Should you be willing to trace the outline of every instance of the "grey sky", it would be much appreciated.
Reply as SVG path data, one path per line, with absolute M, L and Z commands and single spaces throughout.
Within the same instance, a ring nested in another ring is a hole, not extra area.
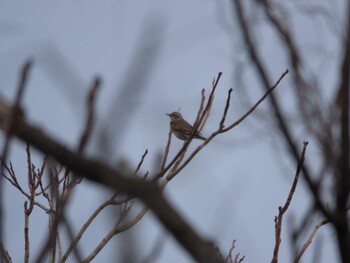
M 34 58 L 35 63 L 25 95 L 24 104 L 28 118 L 70 147 L 76 146 L 84 118 L 84 97 L 89 84 L 96 75 L 101 76 L 103 83 L 97 99 L 98 127 L 109 124 L 115 136 L 108 143 L 112 154 L 105 160 L 112 165 L 122 155 L 135 167 L 146 147 L 150 152 L 143 166 L 144 171 L 153 169 L 156 155 L 164 149 L 168 132 L 169 120 L 165 113 L 181 109 L 182 114 L 188 121 L 193 122 L 199 105 L 201 88 L 210 90 L 212 81 L 219 71 L 224 72 L 216 94 L 212 113 L 203 131 L 205 136 L 218 127 L 228 89 L 235 89 L 227 122 L 232 122 L 245 112 L 249 105 L 238 92 L 246 90 L 251 103 L 263 95 L 253 70 L 247 60 L 237 27 L 229 6 L 225 1 L 194 0 L 190 1 L 102 1 L 1 1 L 0 9 L 0 93 L 10 100 L 13 96 L 20 66 L 29 57 Z M 236 251 L 246 256 L 246 262 L 269 262 L 272 256 L 274 241 L 274 217 L 278 212 L 277 208 L 285 201 L 295 170 L 277 136 L 267 113 L 267 107 L 263 104 L 256 114 L 230 132 L 217 138 L 197 156 L 189 166 L 170 183 L 166 190 L 167 197 L 200 233 L 218 242 L 221 251 L 228 251 L 233 239 L 236 239 Z M 334 86 L 337 57 L 337 33 L 327 22 L 308 19 L 289 0 L 286 5 L 294 12 L 291 18 L 297 38 L 310 66 L 307 71 L 313 73 L 321 72 L 325 87 Z M 7 248 L 15 263 L 23 261 L 23 197 L 6 182 L 5 187 L 5 219 Z M 264 22 L 258 10 L 250 9 L 249 16 L 256 16 L 256 31 L 263 56 L 268 58 L 270 74 L 276 81 L 288 66 L 278 40 Z M 76 232 L 86 217 L 103 201 L 105 190 L 85 181 L 75 193 L 69 208 L 69 216 Z M 311 204 L 302 180 L 285 220 L 281 249 L 281 262 L 290 261 L 290 249 L 288 237 L 288 217 L 293 215 L 296 222 Z M 158 236 L 164 231 L 149 213 L 134 229 L 140 258 L 148 254 Z M 113 223 L 110 219 L 112 213 L 104 213 L 82 240 L 81 245 L 84 257 L 101 240 Z M 46 215 L 37 209 L 31 220 L 31 242 L 33 258 L 44 240 L 43 234 L 46 230 Z M 192 262 L 188 256 L 172 238 L 165 237 L 166 243 L 157 262 Z M 337 253 L 332 245 L 334 233 L 326 226 L 319 233 L 323 241 L 322 262 L 335 262 Z M 26 168 L 25 151 L 22 143 L 14 143 L 11 152 L 11 159 L 17 172 L 25 183 Z M 295 113 L 287 76 L 276 91 L 290 114 Z M 105 248 L 96 258 L 96 262 L 114 262 L 114 243 Z M 329 6 L 331 14 L 340 14 L 343 1 L 333 1 L 335 5 Z M 122 89 L 135 89 L 134 96 L 123 102 L 120 98 L 123 94 Z M 303 141 L 309 139 L 301 127 L 296 127 L 301 149 Z M 307 155 L 317 163 L 317 150 L 311 142 Z M 95 140 L 88 151 L 93 156 L 101 156 Z M 181 142 L 173 138 L 172 155 L 181 147 Z M 149 45 L 143 56 L 134 56 L 145 43 Z M 305 256 L 305 262 L 310 262 L 314 249 L 312 245 Z M 243 85 L 236 79 L 240 69 Z M 147 72 L 146 76 L 134 75 L 135 72 Z M 324 61 L 318 56 L 324 49 Z M 314 4 L 328 1 L 308 1 Z M 194 141 L 191 149 L 199 143 Z M 259 119 L 262 114 L 266 121 Z

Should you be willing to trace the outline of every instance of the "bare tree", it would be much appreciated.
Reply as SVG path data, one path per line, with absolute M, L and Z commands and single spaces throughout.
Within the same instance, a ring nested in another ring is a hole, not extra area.
M 173 134 L 170 128 L 167 142 L 156 172 L 149 173 L 144 166 L 144 161 L 148 154 L 148 148 L 144 151 L 137 166 L 133 168 L 122 162 L 116 167 L 111 167 L 108 163 L 87 157 L 85 151 L 88 142 L 92 140 L 92 132 L 95 127 L 95 103 L 101 80 L 98 76 L 90 85 L 85 102 L 85 123 L 76 147 L 67 147 L 30 122 L 21 106 L 24 92 L 33 62 L 29 60 L 24 65 L 19 75 L 17 92 L 13 103 L 0 98 L 0 126 L 5 137 L 1 155 L 1 176 L 11 184 L 26 200 L 24 204 L 24 262 L 41 262 L 49 259 L 50 262 L 65 262 L 73 257 L 78 262 L 91 262 L 113 238 L 134 227 L 148 212 L 152 212 L 158 220 L 184 249 L 198 262 L 241 262 L 245 259 L 238 252 L 234 257 L 235 240 L 227 252 L 223 252 L 214 242 L 205 238 L 192 227 L 164 196 L 163 192 L 173 178 L 185 170 L 188 164 L 216 137 L 228 132 L 244 121 L 267 99 L 276 125 L 276 131 L 285 144 L 288 154 L 295 163 L 296 169 L 293 182 L 284 204 L 278 208 L 278 213 L 275 219 L 275 242 L 271 262 L 278 262 L 285 216 L 293 199 L 300 177 L 304 179 L 313 199 L 313 205 L 300 224 L 290 235 L 295 244 L 293 261 L 298 262 L 309 247 L 318 231 L 324 225 L 331 225 L 335 231 L 342 262 L 350 262 L 350 231 L 347 217 L 350 185 L 349 122 L 350 39 L 350 4 L 347 3 L 347 22 L 342 31 L 343 37 L 339 39 L 343 55 L 340 65 L 338 86 L 334 88 L 334 99 L 330 102 L 325 100 L 321 86 L 305 72 L 305 60 L 290 25 L 283 18 L 288 16 L 288 9 L 281 4 L 266 0 L 246 2 L 239 0 L 233 0 L 231 7 L 244 43 L 249 60 L 253 66 L 264 90 L 263 96 L 254 102 L 244 114 L 233 122 L 227 124 L 227 116 L 231 101 L 232 89 L 227 90 L 227 99 L 225 105 L 221 105 L 222 114 L 215 130 L 197 147 L 191 152 L 189 147 L 196 132 L 202 130 L 210 116 L 215 96 L 219 89 L 221 72 L 214 78 L 209 93 L 203 89 L 196 119 L 193 125 L 194 129 L 190 137 L 172 159 L 169 154 Z M 281 44 L 289 63 L 289 70 L 280 69 L 278 80 L 271 78 L 267 67 L 268 63 L 261 54 L 257 43 L 254 39 L 254 24 L 246 13 L 250 7 L 256 8 L 263 16 L 264 20 L 281 40 Z M 72 197 L 72 193 L 83 180 L 89 180 L 97 184 L 108 186 L 114 193 L 99 205 L 75 233 L 66 214 L 66 208 Z M 291 75 L 294 98 L 298 105 L 298 114 L 312 141 L 316 143 L 322 154 L 322 167 L 318 172 L 305 157 L 308 142 L 304 141 L 304 148 L 300 151 L 301 142 L 296 139 L 292 123 L 283 111 L 279 97 L 273 92 L 287 75 Z M 108 207 L 117 207 L 119 213 L 114 225 L 87 255 L 83 255 L 79 246 L 79 242 L 93 222 Z M 46 240 L 37 255 L 32 255 L 30 235 L 31 216 L 35 208 L 47 215 L 48 229 Z M 27 161 L 27 186 L 21 185 L 16 169 L 8 159 L 8 150 L 14 136 L 25 142 Z M 146 51 L 141 48 L 130 71 L 143 71 L 136 66 L 139 56 L 145 56 L 147 61 L 152 61 L 152 55 L 158 52 L 150 45 Z M 147 72 L 143 72 L 145 76 L 136 80 L 137 84 L 129 84 L 127 76 L 121 88 L 121 99 L 133 87 L 139 86 L 147 78 Z M 11 254 L 7 251 L 0 231 L 0 246 L 1 262 L 12 262 Z M 99 146 L 108 147 L 108 135 L 111 131 L 106 124 L 100 131 Z M 31 148 L 37 149 L 44 157 L 41 163 L 37 164 L 32 161 Z M 303 227 L 318 213 L 325 218 L 311 227 Z M 151 262 L 157 255 L 157 246 L 144 262 Z M 69 243 L 65 244 L 62 240 L 62 226 L 68 234 Z M 327 188 L 326 177 L 331 179 L 333 190 Z M 302 11 L 318 10 L 302 6 Z M 141 202 L 141 209 L 136 209 L 135 202 Z M 0 205 L 0 223 L 3 215 Z M 309 231 L 306 239 L 301 236 Z M 112 149 L 108 148 L 107 154 L 111 154 Z M 328 15 L 325 9 L 319 9 Z
M 326 218 L 316 225 L 310 237 L 311 240 L 318 228 L 325 224 L 330 223 L 336 232 L 339 251 L 342 262 L 350 262 L 350 241 L 349 222 L 347 214 L 349 206 L 350 176 L 349 132 L 350 46 L 350 4 L 344 2 L 345 17 L 344 23 L 336 26 L 340 32 L 334 32 L 338 37 L 341 58 L 338 65 L 338 82 L 335 87 L 331 87 L 333 91 L 333 98 L 328 100 L 324 93 L 328 89 L 321 85 L 321 74 L 312 75 L 307 73 L 308 65 L 298 39 L 292 29 L 293 25 L 292 21 L 293 13 L 288 9 L 286 4 L 268 0 L 262 0 L 250 5 L 262 12 L 264 21 L 280 39 L 280 44 L 289 62 L 295 101 L 298 106 L 298 111 L 303 127 L 307 130 L 310 140 L 314 141 L 322 154 L 321 168 L 317 173 L 311 163 L 303 163 L 302 174 L 313 197 L 313 205 L 301 223 L 301 227 L 293 235 L 295 240 L 305 231 L 304 224 L 309 218 L 315 215 L 314 210 L 318 211 Z M 248 6 L 240 0 L 233 0 L 233 12 L 238 22 L 243 41 L 246 45 L 249 58 L 264 89 L 268 89 L 272 82 L 269 70 L 265 65 L 269 64 L 259 51 L 259 46 L 254 34 L 254 24 L 247 14 Z M 298 146 L 291 122 L 283 110 L 280 99 L 275 94 L 271 94 L 268 101 L 276 124 L 276 128 L 285 144 L 291 158 L 297 165 L 299 161 Z M 329 27 L 334 30 L 336 15 L 327 7 L 311 3 L 294 4 L 297 9 L 311 19 L 321 16 L 327 22 Z M 329 190 L 327 181 L 330 177 L 333 189 Z M 301 258 L 299 252 L 296 256 L 295 263 Z M 310 241 L 302 246 L 308 246 Z M 276 222 L 281 222 L 279 217 Z M 273 262 L 277 262 L 275 256 Z

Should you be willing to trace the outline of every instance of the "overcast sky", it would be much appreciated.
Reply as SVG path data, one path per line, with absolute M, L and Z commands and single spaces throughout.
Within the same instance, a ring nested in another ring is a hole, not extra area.
M 0 94 L 8 99 L 13 98 L 19 70 L 25 59 L 34 58 L 34 65 L 24 99 L 26 116 L 68 147 L 76 146 L 84 119 L 84 97 L 88 87 L 95 76 L 101 76 L 102 84 L 97 101 L 97 123 L 94 137 L 88 150 L 90 155 L 114 164 L 122 157 L 135 168 L 146 147 L 149 153 L 142 169 L 153 171 L 157 157 L 165 148 L 169 126 L 169 118 L 164 114 L 181 109 L 182 115 L 190 122 L 194 121 L 200 101 L 200 91 L 204 88 L 209 92 L 213 78 L 221 71 L 223 75 L 218 87 L 211 115 L 202 133 L 207 136 L 218 127 L 225 103 L 228 88 L 234 89 L 227 122 L 232 122 L 247 110 L 262 94 L 262 90 L 244 51 L 244 45 L 230 6 L 226 1 L 193 0 L 189 1 L 114 1 L 110 0 L 88 1 L 0 1 Z M 235 251 L 247 256 L 245 262 L 270 262 L 274 244 L 274 218 L 288 193 L 295 169 L 275 131 L 265 102 L 248 120 L 229 132 L 218 137 L 199 153 L 189 166 L 185 169 L 168 185 L 165 194 L 172 203 L 199 233 L 217 242 L 223 253 L 229 250 L 233 239 L 237 239 Z M 332 1 L 332 6 L 317 0 L 308 2 L 325 6 L 336 19 L 331 23 L 326 20 L 311 19 L 297 7 L 297 1 L 286 1 L 287 10 L 291 11 L 290 23 L 309 66 L 306 70 L 321 75 L 322 87 L 334 87 L 338 60 L 338 43 L 345 1 Z M 139 260 L 148 255 L 159 237 L 163 237 L 165 244 L 156 262 L 192 262 L 190 257 L 168 236 L 149 212 L 133 230 Z M 6 246 L 14 262 L 23 261 L 23 203 L 25 199 L 9 184 L 5 182 L 5 228 Z M 264 57 L 272 79 L 276 81 L 289 65 L 279 41 L 265 22 L 259 9 L 251 8 L 248 13 L 255 23 L 256 40 Z M 84 181 L 76 191 L 70 204 L 68 216 L 76 232 L 88 216 L 107 196 L 106 189 Z M 289 262 L 291 253 L 288 235 L 293 220 L 297 223 L 310 205 L 310 198 L 302 180 L 285 219 L 280 256 L 281 262 Z M 84 257 L 97 245 L 113 224 L 113 213 L 105 211 L 83 238 L 80 246 Z M 47 226 L 46 215 L 36 208 L 31 220 L 30 233 L 33 258 L 43 243 Z M 336 262 L 337 252 L 334 247 L 334 232 L 327 226 L 316 235 L 322 239 L 322 262 Z M 26 177 L 26 155 L 24 145 L 16 141 L 11 149 L 11 160 L 23 185 Z M 291 116 L 296 112 L 290 89 L 291 78 L 287 75 L 276 91 L 284 106 L 284 110 Z M 107 246 L 96 258 L 96 262 L 115 262 L 115 243 Z M 101 149 L 97 136 L 103 127 L 109 130 L 108 148 Z M 294 126 L 301 151 L 303 141 L 309 139 L 302 127 Z M 317 150 L 311 142 L 306 159 L 317 164 Z M 174 138 L 170 155 L 174 155 L 183 143 Z M 305 262 L 310 262 L 315 249 L 312 244 L 305 256 Z M 41 156 L 36 154 L 34 160 L 40 165 Z M 192 150 L 200 142 L 193 140 Z

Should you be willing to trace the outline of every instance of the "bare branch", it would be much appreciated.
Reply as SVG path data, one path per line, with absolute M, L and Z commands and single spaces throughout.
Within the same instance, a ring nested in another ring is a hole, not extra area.
M 249 110 L 236 121 L 227 127 L 222 129 L 220 129 L 220 128 L 209 136 L 205 142 L 204 142 L 195 149 L 191 154 L 174 173 L 171 178 L 172 178 L 182 170 L 196 155 L 199 151 L 203 148 L 215 137 L 219 134 L 227 131 L 233 128 L 239 124 L 251 114 L 264 100 L 278 85 L 283 78 L 284 78 L 287 73 L 288 75 L 288 70 L 286 70 L 281 76 L 275 84 L 269 89 L 267 91 Z
M 3 236 L 3 212 L 2 203 L 4 199 L 2 195 L 3 194 L 2 187 L 2 176 L 4 169 L 4 163 L 6 162 L 9 148 L 9 145 L 12 133 L 12 130 L 18 117 L 24 113 L 20 110 L 20 105 L 23 93 L 27 83 L 29 71 L 33 62 L 29 59 L 23 66 L 21 72 L 14 102 L 12 107 L 10 111 L 8 111 L 8 116 L 2 116 L 6 119 L 6 125 L 4 126 L 5 136 L 3 148 L 1 156 L 2 160 L 0 166 L 0 243 L 4 243 Z
M 85 127 L 83 130 L 77 150 L 79 153 L 82 152 L 86 145 L 91 134 L 95 116 L 95 106 L 96 94 L 100 86 L 101 81 L 99 77 L 96 77 L 90 88 L 89 88 L 87 97 L 86 102 L 86 118 Z
M 68 234 L 69 237 L 71 242 L 74 243 L 75 238 L 73 234 L 73 230 L 70 223 L 69 223 L 67 218 L 64 214 L 62 220 L 62 221 L 67 230 Z M 79 249 L 78 248 L 77 243 L 76 243 L 73 249 L 77 262 L 82 262 L 82 257 Z M 60 247 L 59 236 L 58 234 L 57 239 L 59 251 L 59 257 L 58 262 L 65 262 L 61 259 L 63 259 L 63 256 L 62 247 Z
M 222 75 L 222 72 L 219 72 L 217 78 L 213 80 L 213 84 L 211 92 L 207 103 L 204 109 L 205 110 L 202 110 L 204 103 L 205 98 L 204 94 L 204 90 L 202 90 L 202 97 L 200 107 L 197 115 L 197 119 L 194 124 L 192 133 L 188 139 L 185 142 L 182 147 L 177 154 L 173 159 L 168 165 L 168 166 L 157 174 L 154 178 L 158 178 L 163 176 L 170 168 L 175 162 L 178 162 L 174 170 L 167 176 L 166 180 L 169 181 L 179 172 L 175 172 L 176 167 L 179 165 L 182 160 L 187 149 L 198 129 L 204 121 L 208 118 L 212 103 L 213 103 L 214 93 L 218 85 L 220 79 Z M 164 183 L 163 186 L 165 186 Z M 202 112 L 201 114 L 199 113 Z
M 224 124 L 226 117 L 230 104 L 231 94 L 233 90 L 231 87 L 228 92 L 228 95 L 224 111 L 222 118 L 220 122 L 220 126 L 219 126 L 221 130 L 224 128 Z
M 88 219 L 81 228 L 78 233 L 73 240 L 69 246 L 67 250 L 63 256 L 61 261 L 59 262 L 65 262 L 70 254 L 76 246 L 79 241 L 87 229 L 93 221 L 98 215 L 99 213 L 107 207 L 111 205 L 120 205 L 126 202 L 124 201 L 126 200 L 118 201 L 114 200 L 113 197 L 112 198 L 106 201 L 99 206 Z
M 225 262 L 228 262 L 233 263 L 232 253 L 235 248 L 235 246 L 236 240 L 233 240 L 232 243 L 231 247 L 225 259 Z
M 147 154 L 148 154 L 148 150 L 147 148 L 142 156 L 140 161 L 137 167 L 134 172 L 134 174 L 137 174 L 141 167 Z
M 5 263 L 12 263 L 12 260 L 9 254 L 8 253 L 7 249 L 6 251 L 2 243 L 1 241 L 0 243 L 0 247 L 1 259 L 4 260 Z
M 197 123 L 199 121 L 204 108 L 205 96 L 205 89 L 203 88 L 201 92 L 201 101 L 199 109 L 197 113 L 196 119 L 194 123 Z M 199 130 L 200 132 L 203 127 L 203 125 L 200 125 L 202 126 L 198 128 L 198 132 Z
M 321 221 L 317 224 L 307 240 L 300 251 L 299 252 L 295 258 L 293 262 L 296 263 L 298 263 L 300 260 L 302 256 L 306 250 L 312 242 L 313 239 L 319 228 L 320 228 L 324 225 L 329 223 L 330 221 L 326 219 Z
M 226 128 L 220 129 L 220 133 L 222 133 L 227 131 L 233 128 L 239 124 L 244 120 L 253 112 L 254 112 L 257 107 L 271 94 L 272 94 L 273 90 L 278 87 L 279 84 L 282 80 L 289 72 L 289 71 L 287 68 L 282 74 L 275 84 L 267 90 L 263 96 L 250 108 L 247 112 L 236 121 L 227 127 Z
M 29 217 L 30 213 L 28 213 L 27 202 L 28 201 L 25 201 L 24 206 L 24 214 L 25 220 L 24 227 L 25 247 L 25 251 L 24 262 L 27 263 L 29 262 L 30 251 L 29 234 Z
M 74 153 L 53 140 L 38 128 L 28 124 L 23 118 L 18 118 L 13 130 L 13 134 L 32 145 L 45 154 L 53 156 L 59 162 L 77 174 L 85 176 L 86 178 L 113 188 L 118 191 L 140 198 L 155 214 L 161 222 L 174 236 L 185 249 L 188 250 L 195 259 L 202 262 L 222 262 L 223 260 L 211 243 L 204 240 L 190 227 L 180 215 L 168 202 L 162 194 L 160 189 L 154 181 L 146 181 L 121 174 L 120 171 L 113 169 L 97 161 L 85 158 L 80 154 Z M 4 128 L 4 119 L 0 110 L 0 126 Z M 0 100 L 0 107 L 6 108 L 6 104 Z
M 268 73 L 263 64 L 262 60 L 254 46 L 250 30 L 246 21 L 246 17 L 244 14 L 242 6 L 242 0 L 234 0 L 235 9 L 235 13 L 237 16 L 241 31 L 248 50 L 248 54 L 253 62 L 259 76 L 262 82 L 264 89 L 267 90 L 270 88 L 270 80 L 268 76 Z M 296 164 L 300 163 L 299 162 L 299 154 L 290 129 L 285 117 L 281 110 L 280 104 L 276 97 L 271 93 L 270 100 L 274 115 L 277 121 L 280 130 L 283 136 L 293 158 Z M 327 209 L 321 198 L 318 186 L 313 180 L 311 175 L 310 170 L 305 164 L 302 169 L 303 169 L 303 174 L 311 191 L 313 194 L 315 203 L 317 206 L 327 218 L 332 218 L 332 216 Z
M 242 256 L 240 259 L 240 253 L 237 253 L 235 257 L 234 263 L 239 263 L 243 262 L 243 261 L 245 258 L 245 256 Z
M 305 154 L 308 143 L 309 142 L 304 142 L 304 144 L 300 159 L 297 167 L 295 176 L 290 190 L 286 201 L 283 207 L 279 207 L 279 212 L 278 216 L 275 217 L 275 245 L 273 253 L 272 263 L 277 263 L 278 261 L 279 249 L 281 241 L 281 235 L 283 216 L 284 214 L 287 210 L 292 200 L 298 181 L 301 170 L 304 163 L 305 158 Z
M 172 134 L 171 126 L 169 129 L 168 138 L 165 150 L 163 159 L 160 170 L 161 171 L 165 170 L 165 166 L 167 159 L 170 147 Z M 160 174 L 155 177 L 155 178 L 159 178 L 159 177 L 164 175 L 164 172 L 163 174 L 159 173 Z
M 122 225 L 120 224 L 121 222 L 129 211 L 130 210 L 126 210 L 124 216 L 123 213 L 121 217 L 119 220 L 116 224 L 116 226 L 112 229 L 107 234 L 93 251 L 81 262 L 86 263 L 87 263 L 94 259 L 96 256 L 110 240 L 112 237 L 116 235 L 129 229 L 139 222 L 147 212 L 149 209 L 145 206 L 133 219 L 126 223 Z

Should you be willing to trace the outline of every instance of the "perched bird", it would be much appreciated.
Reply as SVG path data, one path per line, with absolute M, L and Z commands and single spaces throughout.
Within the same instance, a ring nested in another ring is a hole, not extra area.
M 171 121 L 170 123 L 172 132 L 173 132 L 176 137 L 181 140 L 188 140 L 190 137 L 193 131 L 193 126 L 183 119 L 182 115 L 178 112 L 173 112 L 169 114 L 165 114 L 170 117 Z M 203 140 L 207 140 L 205 137 L 204 138 L 198 130 L 193 137 L 194 138 Z

